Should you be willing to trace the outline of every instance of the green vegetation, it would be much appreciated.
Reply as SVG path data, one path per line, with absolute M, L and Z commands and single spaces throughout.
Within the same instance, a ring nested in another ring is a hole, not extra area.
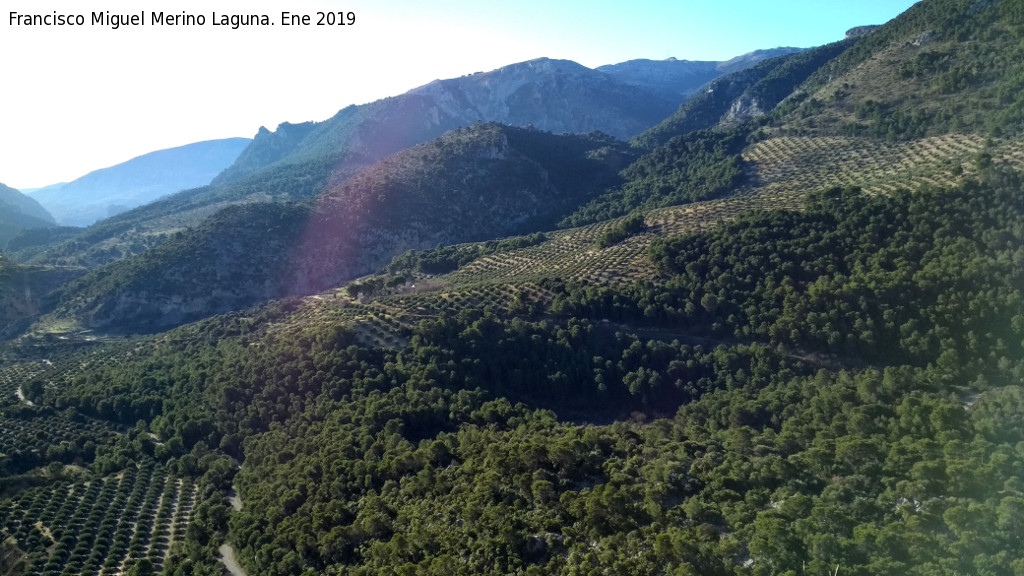
M 6 246 L 12 239 L 27 230 L 46 229 L 55 227 L 52 223 L 23 213 L 13 206 L 0 200 L 0 247 Z
M 1017 196 L 1020 185 L 1014 176 L 1009 183 L 992 186 L 969 183 L 952 193 L 917 192 L 869 199 L 851 189 L 830 191 L 813 197 L 804 213 L 752 213 L 707 235 L 654 243 L 651 254 L 660 267 L 675 274 L 663 289 L 646 293 L 637 304 L 653 300 L 669 303 L 664 308 L 669 317 L 711 326 L 714 332 L 742 339 L 757 338 L 888 363 L 924 364 L 935 360 L 948 369 L 981 371 L 983 366 L 1013 355 L 1012 344 L 1022 336 L 1012 319 L 1024 306 L 1018 287 L 1024 279 L 1024 268 L 1012 263 L 1024 220 Z
M 968 182 L 959 188 L 869 197 L 852 188 L 814 193 L 803 211 L 755 212 L 709 232 L 654 243 L 650 255 L 663 277 L 623 288 L 546 281 L 547 309 L 513 316 L 467 308 L 422 319 L 399 350 L 366 347 L 349 330 L 332 324 L 286 321 L 303 308 L 269 307 L 251 316 L 216 319 L 180 329 L 135 352 L 134 358 L 104 364 L 45 387 L 40 402 L 129 425 L 141 419 L 156 440 L 131 431 L 114 451 L 98 451 L 93 468 L 106 475 L 130 465 L 135 450 L 146 451 L 180 475 L 198 474 L 221 486 L 231 475 L 207 446 L 244 461 L 236 481 L 245 507 L 230 514 L 210 500 L 203 531 L 185 531 L 190 553 L 167 564 L 209 570 L 222 521 L 246 569 L 259 574 L 484 573 L 658 573 L 763 574 L 840 569 L 860 575 L 912 570 L 1012 573 L 1024 562 L 1015 546 L 1016 518 L 1024 499 L 1020 380 L 1024 268 L 1017 263 L 1024 227 L 1016 177 L 989 170 L 984 183 Z
M 25 262 L 66 266 L 82 266 L 92 269 L 138 254 L 160 245 L 183 229 L 201 226 L 221 209 L 236 204 L 267 202 L 291 203 L 306 202 L 326 189 L 340 160 L 334 156 L 298 164 L 292 164 L 236 182 L 216 187 L 207 186 L 181 192 L 100 221 L 85 229 L 62 229 L 43 243 L 44 250 L 25 250 Z M 355 170 L 337 172 L 336 178 L 350 177 Z
M 81 232 L 81 228 L 48 226 L 40 228 L 31 228 L 22 230 L 8 240 L 6 248 L 13 258 L 23 262 L 29 261 L 46 250 L 62 242 L 72 238 Z
M 58 310 L 73 310 L 84 323 L 104 327 L 116 322 L 119 327 L 145 332 L 254 304 L 259 301 L 288 295 L 283 283 L 268 282 L 267 278 L 288 278 L 284 273 L 290 255 L 286 249 L 294 245 L 302 232 L 310 213 L 309 207 L 291 204 L 256 203 L 229 207 L 219 212 L 197 228 L 178 233 L 159 246 L 142 254 L 123 259 L 101 268 L 67 284 L 53 295 Z M 260 250 L 248 250 L 249 246 L 261 246 Z
M 797 88 L 812 74 L 856 44 L 858 39 L 851 39 L 828 44 L 788 56 L 769 72 L 764 79 L 759 81 L 744 92 L 743 98 L 752 102 L 757 102 L 760 109 L 765 113 L 775 109 L 784 99 L 792 95 Z
M 677 134 L 643 154 L 598 134 L 568 137 L 481 124 L 392 157 L 306 205 L 260 203 L 230 209 L 140 257 L 125 259 L 109 282 L 97 273 L 63 293 L 65 305 L 104 314 L 127 301 L 117 286 L 174 299 L 274 276 L 301 283 L 356 254 L 367 255 L 360 270 L 381 272 L 309 297 L 288 299 L 111 344 L 89 334 L 27 335 L 0 350 L 0 571 L 4 576 L 74 573 L 221 574 L 217 548 L 229 543 L 249 574 L 294 576 L 396 574 L 712 575 L 845 574 L 1024 574 L 1020 536 L 1024 523 L 1024 153 L 1011 121 L 1002 136 L 953 133 L 943 118 L 961 100 L 980 107 L 960 124 L 977 133 L 1014 106 L 984 108 L 1002 80 L 987 64 L 947 75 L 993 46 L 1014 49 L 1020 2 L 976 3 L 924 0 L 900 19 L 846 48 L 843 42 L 783 60 L 743 90 L 749 98 L 782 104 L 751 123 Z M 214 266 L 207 250 L 258 245 L 248 233 L 275 250 L 220 261 L 253 270 Z M 458 228 L 466 240 L 529 232 L 527 236 L 445 246 L 439 236 Z M 532 234 L 563 215 L 571 229 Z M 0 260 L 7 281 L 28 269 Z M 484 213 L 506 227 L 473 228 Z M 352 244 L 346 232 L 370 221 Z
M 263 202 L 227 206 L 191 229 L 177 232 L 158 246 L 97 269 L 53 295 L 58 315 L 74 317 L 85 326 L 150 331 L 253 305 L 275 298 L 315 293 L 377 270 L 406 248 L 488 239 L 553 227 L 557 220 L 618 180 L 617 172 L 631 157 L 627 145 L 603 135 L 555 135 L 534 130 L 483 124 L 449 133 L 439 139 L 392 156 L 307 203 Z
M 632 139 L 631 144 L 640 149 L 649 151 L 667 143 L 673 138 L 701 130 L 711 129 L 718 125 L 727 114 L 735 101 L 743 95 L 748 89 L 762 80 L 771 72 L 795 55 L 787 55 L 765 60 L 748 69 L 726 75 L 709 83 L 707 87 L 686 101 L 678 111 L 650 129 Z
M 53 218 L 37 201 L 23 194 L 19 191 L 0 183 L 0 248 L 4 248 L 8 241 L 22 231 L 38 228 L 51 228 L 55 226 Z
M 386 272 L 393 274 L 405 272 L 419 272 L 425 274 L 442 274 L 450 272 L 486 255 L 537 245 L 549 239 L 546 234 L 539 232 L 527 236 L 515 237 L 478 243 L 443 246 L 427 250 L 411 250 L 397 256 L 386 267 Z
M 739 128 L 724 133 L 712 130 L 705 130 L 677 137 L 643 156 L 621 173 L 626 183 L 590 201 L 560 223 L 564 226 L 576 226 L 626 215 L 634 212 L 711 198 L 734 188 L 742 182 L 744 176 L 740 152 L 745 144 L 748 128 Z
M 741 123 L 771 112 L 785 99 L 791 96 L 800 84 L 825 64 L 855 44 L 856 40 L 844 40 L 797 53 L 766 60 L 748 69 L 721 77 L 710 83 L 706 90 L 687 101 L 676 113 L 632 140 L 632 145 L 649 150 L 668 143 L 672 138 L 701 130 L 713 128 L 723 121 L 727 124 Z
M 976 133 L 998 135 L 1019 135 L 1024 128 L 1024 105 L 1019 97 L 1024 49 L 1020 39 L 1024 24 L 1017 1 L 982 3 L 967 0 L 940 0 L 917 3 L 903 15 L 867 36 L 812 75 L 803 89 L 805 97 L 779 108 L 774 125 L 791 132 L 863 135 L 901 140 L 946 133 Z
M 21 553 L 24 574 L 61 574 L 84 573 L 114 574 L 119 572 L 156 574 L 164 566 L 169 548 L 185 538 L 185 531 L 194 514 L 195 490 L 193 485 L 167 474 L 167 470 L 149 461 L 138 467 L 129 467 L 120 476 L 74 481 L 57 478 L 52 485 L 24 491 L 15 499 L 0 505 L 0 522 L 16 542 Z
M 620 242 L 644 229 L 645 225 L 645 218 L 643 214 L 634 214 L 621 220 L 614 226 L 604 232 L 596 245 L 600 248 L 606 248 Z

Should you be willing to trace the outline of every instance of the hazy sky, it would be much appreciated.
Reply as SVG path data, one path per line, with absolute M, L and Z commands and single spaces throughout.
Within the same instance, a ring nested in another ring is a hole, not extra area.
M 0 20 L 2 92 L 0 119 L 0 181 L 17 188 L 31 188 L 69 180 L 144 153 L 198 141 L 236 136 L 251 137 L 262 124 L 273 130 L 282 121 L 324 120 L 345 106 L 398 94 L 438 78 L 454 77 L 543 56 L 573 60 L 591 67 L 639 58 L 661 59 L 722 60 L 757 49 L 784 46 L 810 47 L 841 39 L 848 27 L 886 22 L 914 4 L 914 0 L 654 0 L 612 1 L 464 0 L 215 0 L 211 1 L 111 0 L 4 0 Z M 316 11 L 355 12 L 355 25 L 282 27 L 280 17 L 284 10 L 317 18 Z M 86 26 L 25 26 L 12 23 L 13 14 L 82 14 Z M 276 25 L 264 27 L 213 26 L 213 14 L 267 14 Z M 145 11 L 145 25 L 115 28 L 91 24 L 93 12 L 136 14 Z M 204 26 L 157 26 L 150 21 L 152 11 L 205 16 Z

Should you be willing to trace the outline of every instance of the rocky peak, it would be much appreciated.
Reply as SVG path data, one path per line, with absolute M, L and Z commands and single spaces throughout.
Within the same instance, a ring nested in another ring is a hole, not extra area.
M 845 39 L 855 38 L 867 35 L 881 27 L 881 25 L 866 25 L 852 28 L 846 31 L 845 35 Z

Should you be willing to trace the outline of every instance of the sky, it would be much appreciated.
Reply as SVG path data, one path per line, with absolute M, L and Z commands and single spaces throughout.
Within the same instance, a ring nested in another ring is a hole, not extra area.
M 631 1 L 447 0 L 3 0 L 0 21 L 0 182 L 22 190 L 64 182 L 149 152 L 205 140 L 254 135 L 262 125 L 272 130 L 282 122 L 323 121 L 344 107 L 402 93 L 436 79 L 456 77 L 540 57 L 567 59 L 592 67 L 635 59 L 725 60 L 753 50 L 783 46 L 811 47 L 842 39 L 845 31 L 854 26 L 885 23 L 910 7 L 915 0 L 635 0 Z M 29 26 L 17 23 L 20 15 L 82 15 L 85 26 Z M 273 26 L 214 26 L 214 21 L 231 14 L 266 14 Z M 92 23 L 93 12 L 128 15 L 142 13 L 145 24 L 114 27 Z M 205 25 L 165 26 L 152 24 L 152 12 L 205 17 Z M 356 17 L 353 25 L 316 26 L 319 12 Z M 282 26 L 281 12 L 310 16 L 309 26 Z

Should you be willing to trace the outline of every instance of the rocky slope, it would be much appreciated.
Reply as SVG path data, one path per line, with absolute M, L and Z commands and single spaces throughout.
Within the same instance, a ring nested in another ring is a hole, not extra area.
M 635 138 L 633 143 L 648 149 L 667 143 L 671 138 L 722 124 L 737 124 L 763 115 L 773 110 L 803 82 L 823 65 L 853 45 L 857 40 L 846 40 L 803 51 L 794 52 L 763 60 L 753 66 L 721 76 L 713 81 L 699 94 L 693 96 L 676 112 L 651 129 Z
M 19 265 L 0 254 L 0 339 L 16 334 L 27 322 L 38 314 L 45 306 L 46 295 L 84 273 L 84 270 L 76 269 Z
M 599 131 L 621 138 L 628 138 L 646 129 L 672 112 L 679 103 L 617 80 L 612 76 L 569 61 L 543 58 L 502 67 L 493 71 L 432 82 L 401 95 L 358 106 L 349 106 L 325 122 L 281 125 L 273 134 L 262 131 L 239 159 L 214 180 L 215 185 L 233 182 L 274 164 L 295 164 L 320 155 L 335 155 L 346 165 L 367 165 L 387 155 L 437 137 L 450 130 L 480 122 L 494 122 L 521 126 L 530 125 L 544 131 L 581 133 Z

